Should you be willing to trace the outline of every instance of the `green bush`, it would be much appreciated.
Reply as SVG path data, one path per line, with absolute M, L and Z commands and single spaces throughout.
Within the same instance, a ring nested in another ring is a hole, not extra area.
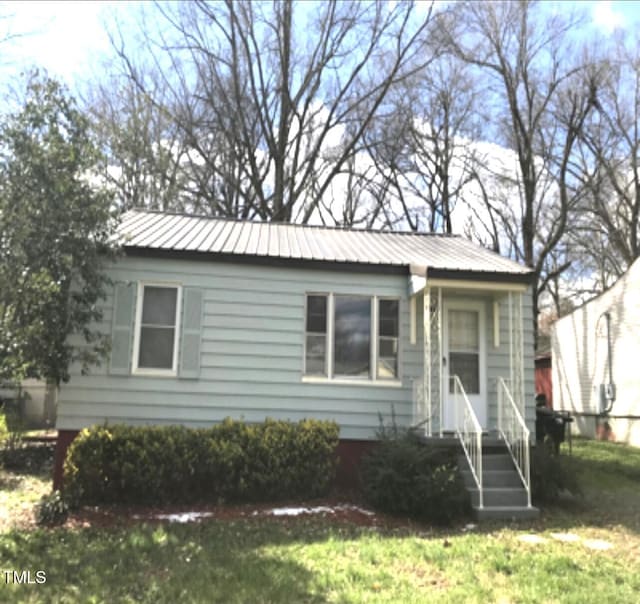
M 6 469 L 21 469 L 24 458 L 24 439 L 25 427 L 20 410 L 20 404 L 19 400 L 14 399 L 4 400 L 0 423 L 0 462 Z
M 228 419 L 208 429 L 190 429 L 178 426 L 162 427 L 136 427 L 120 425 L 96 427 L 83 430 L 69 447 L 64 467 L 65 498 L 74 503 L 178 503 L 232 501 L 267 501 L 318 496 L 327 492 L 335 476 L 337 446 L 339 430 L 335 422 L 304 420 L 297 423 L 270 420 L 254 425 Z
M 557 501 L 562 492 L 566 491 L 574 495 L 581 495 L 582 491 L 579 484 L 576 471 L 572 466 L 571 459 L 555 453 L 548 447 L 541 443 L 531 449 L 531 482 L 532 498 L 534 503 L 549 503 Z
M 9 437 L 9 432 L 5 412 L 0 402 L 0 448 L 4 445 L 5 440 Z
M 412 432 L 399 430 L 394 426 L 390 431 L 383 428 L 379 433 L 380 444 L 362 460 L 361 475 L 364 497 L 371 506 L 385 512 L 440 524 L 449 524 L 456 518 L 466 514 L 469 508 L 469 498 L 458 469 L 456 452 L 445 448 L 438 448 L 420 441 Z
M 36 506 L 35 515 L 38 526 L 56 526 L 64 524 L 68 516 L 69 510 L 68 505 L 62 497 L 60 491 L 55 490 L 50 494 L 44 495 Z

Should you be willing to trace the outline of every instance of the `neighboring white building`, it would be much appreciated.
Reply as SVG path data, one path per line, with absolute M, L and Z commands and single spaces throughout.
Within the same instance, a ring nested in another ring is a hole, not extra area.
M 556 322 L 552 334 L 554 408 L 571 412 L 575 416 L 574 429 L 585 436 L 606 435 L 611 439 L 640 446 L 640 258 L 628 270 L 610 289 Z

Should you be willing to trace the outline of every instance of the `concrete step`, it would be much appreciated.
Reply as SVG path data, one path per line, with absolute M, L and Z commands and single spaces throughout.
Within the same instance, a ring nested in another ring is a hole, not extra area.
M 522 481 L 517 473 L 515 469 L 507 470 L 485 470 L 483 467 L 483 486 L 488 488 L 491 487 L 522 487 Z M 472 473 L 468 470 L 461 470 L 462 477 L 466 487 L 475 488 L 475 482 Z
M 509 454 L 506 453 L 502 454 L 483 454 L 482 459 L 482 463 L 483 471 L 507 470 L 511 470 L 515 471 L 513 461 Z
M 483 471 L 489 471 L 500 470 L 502 471 L 511 470 L 515 471 L 513 461 L 509 454 L 505 453 L 491 453 L 487 454 L 483 453 L 482 460 Z M 461 470 L 468 469 L 469 466 L 465 455 L 458 455 L 458 465 Z
M 473 507 L 473 512 L 475 517 L 478 521 L 487 520 L 519 520 L 532 519 L 538 517 L 539 513 L 539 509 L 535 507 L 509 506 L 491 506 L 480 509 Z
M 483 504 L 488 507 L 526 507 L 527 503 L 527 494 L 524 488 L 502 487 L 483 487 Z M 479 498 L 478 489 L 474 488 L 467 489 L 471 498 L 471 505 L 476 507 L 479 503 Z

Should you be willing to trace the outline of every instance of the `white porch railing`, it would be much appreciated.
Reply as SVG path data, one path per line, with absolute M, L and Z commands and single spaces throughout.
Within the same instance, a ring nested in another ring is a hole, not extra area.
M 478 504 L 479 509 L 483 509 L 483 483 L 482 460 L 482 429 L 458 376 L 454 374 L 451 378 L 453 385 L 453 399 L 455 430 L 461 444 L 475 482 L 477 486 L 479 495 Z
M 522 416 L 504 379 L 499 377 L 498 382 L 498 430 L 510 453 L 527 494 L 527 506 L 531 508 L 530 463 L 530 433 Z

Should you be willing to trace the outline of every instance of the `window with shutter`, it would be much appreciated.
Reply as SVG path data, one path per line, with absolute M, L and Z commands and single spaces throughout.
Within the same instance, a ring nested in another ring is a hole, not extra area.
M 133 358 L 133 372 L 138 374 L 161 375 L 177 375 L 180 322 L 181 287 L 177 285 L 172 285 L 149 283 L 140 283 L 138 290 L 138 305 L 137 309 Z

